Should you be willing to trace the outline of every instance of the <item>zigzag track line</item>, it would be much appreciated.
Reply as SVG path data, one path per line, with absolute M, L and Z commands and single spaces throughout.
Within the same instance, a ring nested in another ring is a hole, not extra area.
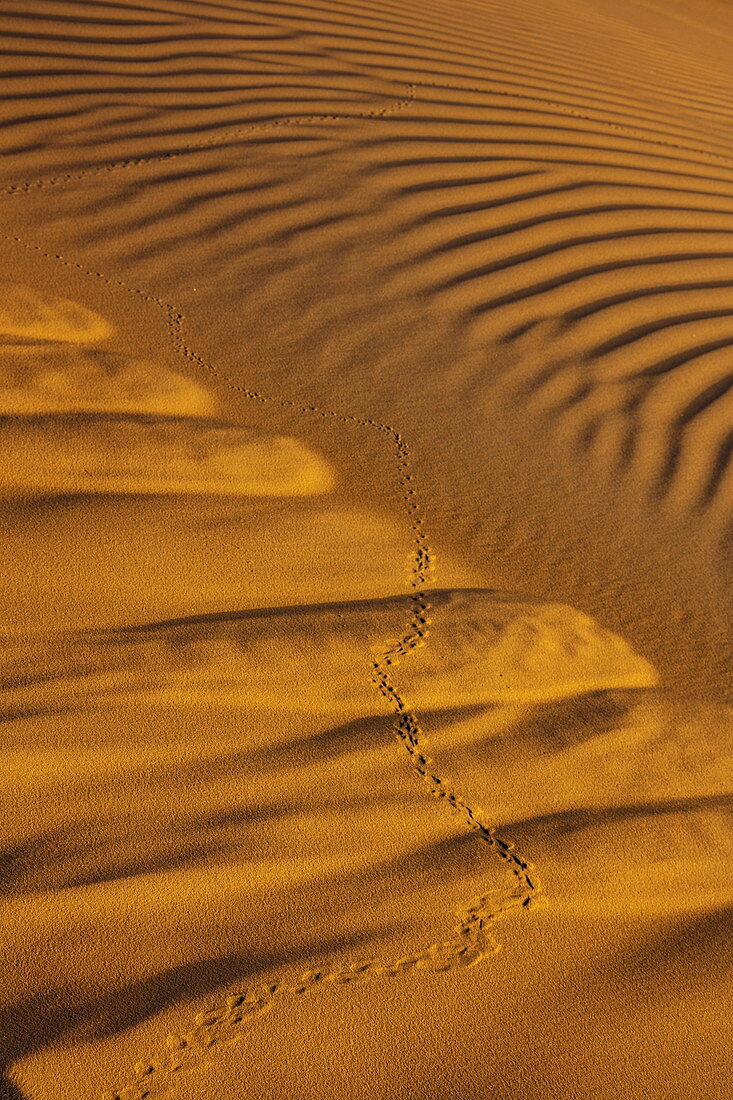
M 455 914 L 458 920 L 449 937 L 390 963 L 375 959 L 325 970 L 308 970 L 290 984 L 260 984 L 228 997 L 223 1007 L 198 1014 L 189 1033 L 167 1039 L 168 1053 L 162 1058 L 136 1063 L 131 1074 L 132 1082 L 111 1094 L 110 1100 L 143 1100 L 168 1088 L 178 1072 L 199 1059 L 218 1044 L 231 1043 L 242 1035 L 244 1027 L 287 995 L 298 996 L 327 982 L 341 984 L 371 977 L 390 977 L 414 970 L 442 971 L 472 966 L 500 950 L 491 927 L 506 912 L 531 905 L 541 890 L 530 863 L 514 851 L 438 774 L 433 763 L 421 750 L 421 728 L 417 717 L 404 700 L 391 675 L 391 669 L 428 639 L 430 622 L 429 592 L 424 591 L 434 568 L 413 482 L 410 448 L 398 429 L 376 420 L 276 398 L 238 384 L 200 356 L 186 342 L 183 335 L 184 314 L 171 303 L 125 282 L 89 268 L 60 254 L 53 254 L 17 236 L 4 235 L 3 239 L 143 299 L 163 312 L 173 342 L 179 354 L 226 386 L 250 400 L 373 430 L 387 437 L 394 450 L 397 474 L 414 540 L 411 586 L 412 615 L 405 635 L 372 664 L 370 681 L 391 706 L 395 716 L 394 731 L 412 766 L 435 798 L 447 803 L 504 864 L 511 881 L 500 899 L 493 891 L 476 898 Z M 45 183 L 72 182 L 75 177 L 61 177 L 4 191 L 6 195 L 22 194 Z M 154 159 L 169 159 L 169 154 L 111 165 L 107 170 L 136 166 Z M 415 85 L 411 85 L 411 94 L 392 109 L 398 110 L 413 100 Z M 359 117 L 379 117 L 387 112 L 383 110 L 377 115 L 370 113 Z

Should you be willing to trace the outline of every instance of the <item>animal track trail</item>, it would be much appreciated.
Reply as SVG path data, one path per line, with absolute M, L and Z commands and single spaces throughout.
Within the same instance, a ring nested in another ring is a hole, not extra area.
M 113 1093 L 107 1100 L 143 1100 L 166 1091 L 181 1071 L 242 1038 L 247 1028 L 285 998 L 303 996 L 327 985 L 344 985 L 358 981 L 395 977 L 415 971 L 442 972 L 473 967 L 501 950 L 492 928 L 495 921 L 513 909 L 528 908 L 541 892 L 530 863 L 514 851 L 438 773 L 434 762 L 422 752 L 420 721 L 403 698 L 390 671 L 429 639 L 431 605 L 424 587 L 433 573 L 433 563 L 414 489 L 409 445 L 395 428 L 370 418 L 341 414 L 314 406 L 304 406 L 243 387 L 225 376 L 190 348 L 183 338 L 184 314 L 159 299 L 152 299 L 167 310 L 169 329 L 180 353 L 237 392 L 251 399 L 376 430 L 390 437 L 396 454 L 396 465 L 415 544 L 410 584 L 417 590 L 411 597 L 412 615 L 405 634 L 372 663 L 372 682 L 397 715 L 393 729 L 413 768 L 434 798 L 444 801 L 504 864 L 511 880 L 500 898 L 495 891 L 476 897 L 455 914 L 457 921 L 448 937 L 395 960 L 368 959 L 331 969 L 307 970 L 291 982 L 256 985 L 228 997 L 223 1006 L 197 1014 L 191 1031 L 167 1039 L 168 1054 L 162 1058 L 136 1064 L 134 1083 Z
M 427 643 L 431 626 L 429 594 L 425 589 L 433 574 L 433 560 L 415 487 L 410 446 L 398 429 L 369 417 L 342 413 L 269 395 L 239 384 L 199 355 L 188 343 L 184 334 L 185 314 L 172 303 L 122 280 L 89 268 L 61 254 L 50 253 L 18 236 L 6 235 L 2 238 L 48 259 L 138 297 L 162 311 L 175 350 L 190 363 L 249 400 L 379 432 L 393 448 L 396 474 L 415 548 L 410 575 L 412 613 L 404 635 L 371 664 L 371 681 L 395 714 L 394 731 L 411 767 L 426 785 L 431 795 L 449 806 L 505 866 L 509 879 L 505 892 L 491 891 L 471 900 L 455 914 L 456 923 L 448 936 L 397 960 L 369 959 L 325 970 L 306 970 L 292 982 L 254 985 L 228 997 L 222 1006 L 198 1013 L 186 1034 L 168 1037 L 165 1056 L 136 1063 L 125 1086 L 107 1095 L 108 1100 L 145 1100 L 166 1090 L 186 1067 L 237 1041 L 254 1021 L 270 1011 L 277 1002 L 311 993 L 329 983 L 338 985 L 370 979 L 394 977 L 416 971 L 440 972 L 471 967 L 498 952 L 499 945 L 493 933 L 493 923 L 508 911 L 531 906 L 541 890 L 529 862 L 516 853 L 440 775 L 431 759 L 422 752 L 420 721 L 402 695 L 392 673 L 402 660 Z M 0 195 L 21 195 L 33 190 L 186 154 L 192 146 L 183 151 L 117 162 L 81 173 L 38 180 L 5 189 Z M 363 118 L 383 117 L 409 105 L 415 97 L 415 85 L 410 83 L 407 96 L 386 107 L 358 115 Z M 312 119 L 286 120 L 237 132 L 241 135 L 276 125 L 299 125 L 347 116 L 321 115 Z M 200 143 L 196 148 L 217 144 L 219 140 Z

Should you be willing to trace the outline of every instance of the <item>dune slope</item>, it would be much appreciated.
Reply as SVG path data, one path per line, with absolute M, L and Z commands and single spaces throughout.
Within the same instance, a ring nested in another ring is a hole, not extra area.
M 431 1100 L 432 1096 L 722 1100 L 731 1093 L 730 1021 L 732 636 L 733 460 L 733 144 L 732 16 L 723 0 L 467 0 L 104 0 L 8 0 L 0 14 L 0 713 L 2 727 L 0 1093 L 4 1100 L 305 1098 Z

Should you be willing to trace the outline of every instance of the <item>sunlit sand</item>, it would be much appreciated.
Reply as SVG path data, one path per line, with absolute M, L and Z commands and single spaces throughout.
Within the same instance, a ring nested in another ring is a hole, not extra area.
M 326 3 L 33 0 L 1 12 L 0 251 L 0 753 L 0 1100 L 232 1100 L 352 1100 L 516 1100 L 723 1100 L 733 1093 L 730 1033 L 733 675 L 731 557 L 733 542 L 732 11 L 719 0 L 525 0 L 330 0 Z

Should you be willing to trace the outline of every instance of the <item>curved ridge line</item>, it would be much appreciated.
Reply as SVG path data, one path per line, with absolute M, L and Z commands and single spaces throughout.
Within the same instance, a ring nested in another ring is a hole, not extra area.
M 159 161 L 173 160 L 200 150 L 224 145 L 230 139 L 245 136 L 252 133 L 280 128 L 311 125 L 321 122 L 335 121 L 343 119 L 361 118 L 365 119 L 387 117 L 404 109 L 413 102 L 415 94 L 415 83 L 407 83 L 407 95 L 397 100 L 393 100 L 382 107 L 349 115 L 324 113 L 277 119 L 270 122 L 256 123 L 221 133 L 201 142 L 188 144 L 184 148 L 163 153 L 157 153 L 105 163 L 79 172 L 52 177 L 45 177 L 0 189 L 0 197 L 25 194 L 38 190 L 128 168 L 141 166 Z

